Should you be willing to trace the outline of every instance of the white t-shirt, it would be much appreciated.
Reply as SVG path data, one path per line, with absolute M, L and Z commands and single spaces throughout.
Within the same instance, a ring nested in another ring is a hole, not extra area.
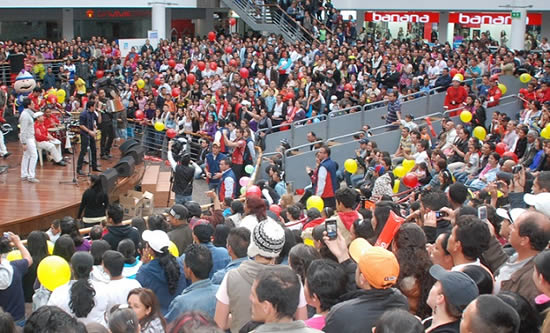
M 413 155 L 413 156 L 415 159 L 415 164 L 418 164 L 423 162 L 427 164 L 428 164 L 429 159 L 428 155 L 426 151 L 422 151 L 424 152 L 418 152 Z
M 110 295 L 111 299 L 112 305 L 121 304 L 127 304 L 127 298 L 130 291 L 136 288 L 142 288 L 141 284 L 137 280 L 133 279 L 124 278 L 117 280 L 112 280 L 104 286 Z
M 254 215 L 248 215 L 241 219 L 241 220 L 238 226 L 239 227 L 244 227 L 248 229 L 252 234 L 254 230 L 254 227 L 258 224 L 258 220 L 256 216 Z M 272 221 L 275 222 L 273 219 L 268 216 L 267 219 Z
M 95 291 L 94 301 L 95 305 L 87 316 L 87 317 L 77 319 L 86 325 L 87 324 L 95 322 L 107 327 L 104 316 L 104 314 L 112 303 L 110 295 L 105 286 L 105 284 L 90 280 L 90 283 Z M 47 305 L 57 306 L 69 314 L 75 316 L 69 306 L 70 298 L 70 290 L 72 286 L 76 281 L 72 280 L 54 290 L 51 295 Z

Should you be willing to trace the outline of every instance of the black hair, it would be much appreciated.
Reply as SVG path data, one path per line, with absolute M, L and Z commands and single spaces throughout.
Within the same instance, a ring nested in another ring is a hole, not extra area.
M 321 257 L 318 251 L 314 248 L 310 246 L 303 244 L 297 244 L 291 248 L 289 253 L 289 257 L 288 261 L 290 266 L 296 273 L 300 277 L 302 282 L 305 280 L 306 274 L 307 271 L 311 262 L 317 259 L 320 259 Z
M 110 245 L 107 241 L 103 240 L 97 240 L 92 243 L 90 250 L 90 254 L 92 255 L 93 259 L 94 265 L 101 265 L 103 258 L 104 253 L 109 250 L 111 250 L 111 246 Z
M 466 186 L 464 184 L 460 183 L 455 183 L 449 186 L 449 196 L 453 202 L 458 203 L 456 204 L 462 205 L 466 200 L 468 196 L 468 190 Z
M 125 261 L 125 257 L 119 252 L 114 250 L 107 250 L 103 255 L 103 259 L 102 263 L 109 273 L 111 277 L 118 277 L 122 275 L 122 273 Z
M 125 263 L 130 264 L 131 264 L 135 263 L 136 259 L 135 254 L 136 250 L 134 242 L 131 239 L 127 238 L 122 240 L 118 243 L 117 250 L 119 252 L 125 257 Z
M 456 219 L 457 219 L 462 216 L 469 216 L 467 215 L 473 216 L 477 216 L 477 209 L 471 206 L 461 206 L 457 211 L 455 218 Z
M 231 211 L 234 213 L 238 213 L 243 214 L 244 212 L 244 206 L 242 202 L 238 200 L 233 200 L 231 203 Z
M 142 217 L 133 217 L 131 221 L 131 225 L 138 230 L 139 235 L 143 235 L 141 234 L 147 229 L 145 221 L 146 220 Z
M 124 214 L 124 210 L 120 204 L 114 203 L 115 204 L 110 204 L 107 208 L 107 216 L 113 220 L 113 223 L 118 225 L 122 222 Z
M 534 261 L 535 266 L 538 273 L 542 275 L 545 281 L 550 282 L 550 250 L 544 250 L 535 256 Z
M 210 243 L 214 234 L 214 229 L 212 225 L 208 224 L 197 224 L 193 229 L 193 234 L 196 236 L 200 243 Z
M 339 202 L 344 205 L 345 208 L 352 209 L 356 206 L 357 200 L 357 192 L 347 187 L 339 189 L 335 193 L 335 198 L 337 202 Z
M 61 229 L 61 235 L 63 235 L 68 234 L 72 239 L 74 243 L 75 247 L 79 247 L 84 241 L 84 239 L 80 233 L 76 223 L 73 218 L 69 217 L 63 217 L 65 218 L 61 219 L 60 225 Z
M 172 323 L 169 331 L 165 331 L 168 333 L 221 333 L 225 332 L 221 330 L 209 315 L 201 311 L 190 311 L 184 313 L 180 316 Z
M 222 223 L 223 224 L 218 224 L 215 229 L 214 236 L 213 245 L 218 247 L 222 247 L 225 248 L 227 243 L 227 239 L 230 229 L 231 228 L 227 225 Z
M 526 216 L 521 222 L 518 227 L 518 232 L 521 237 L 528 237 L 531 249 L 538 251 L 543 251 L 547 247 L 550 240 L 550 228 L 545 227 L 539 220 L 539 214 L 526 214 Z
M 291 248 L 293 248 L 296 244 L 296 238 L 290 229 L 284 227 L 285 241 L 282 249 L 278 257 L 276 258 L 275 262 L 276 264 L 280 264 L 285 260 L 283 259 L 287 258 L 290 252 Z
M 353 223 L 354 232 L 356 237 L 358 237 L 366 239 L 370 239 L 374 237 L 375 235 L 373 228 L 372 229 L 371 219 L 361 219 L 357 218 Z
M 498 297 L 507 304 L 511 306 L 519 314 L 520 320 L 519 332 L 539 332 L 539 327 L 541 323 L 541 318 L 538 311 L 534 307 L 532 304 L 527 301 L 524 297 L 517 293 L 509 291 L 502 291 L 496 295 Z
M 153 214 L 155 215 L 151 215 L 148 219 L 148 224 L 149 230 L 153 231 L 156 230 L 160 230 L 166 232 L 168 232 L 170 227 L 169 223 L 167 222 L 165 217 L 163 215 L 157 214 Z
M 305 282 L 303 282 L 307 285 L 310 296 L 316 295 L 320 302 L 320 307 L 322 311 L 330 310 L 332 307 L 340 302 L 340 297 L 346 292 L 346 288 L 348 281 L 347 275 L 341 266 L 335 261 L 327 259 L 316 259 L 311 262 L 307 270 Z
M 103 186 L 100 176 L 93 174 L 89 176 L 91 185 L 90 184 L 90 189 L 93 190 L 93 202 L 97 205 L 102 205 L 107 195 Z
M 288 214 L 295 220 L 299 219 L 301 214 L 301 209 L 296 205 L 291 205 L 293 206 L 288 206 L 286 209 Z
M 544 192 L 550 192 L 550 171 L 543 171 L 541 172 L 540 172 L 536 179 L 539 186 Z
M 374 229 L 374 237 L 368 240 L 374 243 L 382 231 L 392 210 L 394 211 L 398 209 L 393 202 L 389 201 L 379 201 L 376 205 L 374 212 L 374 217 L 376 220 L 376 226 Z M 372 224 L 372 219 L 371 222 Z
M 23 109 L 24 108 L 28 108 L 31 104 L 32 103 L 30 99 L 31 98 L 24 98 L 22 102 Z
M 231 159 L 226 157 L 227 158 L 223 158 L 220 160 L 220 164 L 223 160 L 224 163 L 230 167 L 232 166 L 232 164 Z
M 46 305 L 40 307 L 32 313 L 26 321 L 23 330 L 24 333 L 49 333 L 53 332 L 66 333 L 77 333 L 86 332 L 86 328 L 85 325 L 69 314 L 57 306 L 50 306 Z M 6 332 L 3 329 L 2 332 Z
M 231 229 L 227 238 L 227 245 L 231 247 L 233 253 L 239 258 L 243 258 L 247 256 L 247 250 L 250 243 L 250 237 L 251 233 L 249 229 L 241 227 Z
M 461 270 L 466 274 L 476 283 L 480 295 L 485 294 L 492 294 L 494 286 L 492 277 L 490 273 L 484 267 L 475 265 L 467 265 Z
M 424 328 L 421 322 L 414 316 L 408 312 L 402 309 L 393 309 L 385 312 L 381 315 L 375 324 L 375 333 L 420 333 L 424 332 Z
M 99 240 L 102 238 L 103 231 L 103 227 L 100 225 L 94 225 L 90 230 L 89 237 L 90 235 L 90 240 L 94 241 Z
M 419 285 L 420 292 L 418 306 L 415 314 L 420 317 L 424 318 L 430 315 L 432 311 L 426 302 L 431 288 L 435 282 L 434 278 L 429 273 L 429 269 L 432 265 L 430 256 L 426 249 L 427 238 L 421 227 L 414 223 L 406 223 L 399 228 L 394 237 L 394 241 L 397 249 L 395 253 L 400 267 L 398 281 L 398 286 L 400 290 L 409 289 L 403 285 L 405 278 L 414 277 Z
M 54 245 L 53 253 L 51 254 L 64 258 L 69 264 L 72 256 L 75 252 L 75 246 L 74 242 L 70 236 L 68 235 L 61 235 L 57 240 Z
M 4 312 L 0 307 L 0 332 L 11 333 L 15 333 L 16 331 L 14 320 L 9 312 Z
M 175 294 L 177 290 L 180 278 L 181 278 L 181 270 L 176 258 L 170 253 L 167 246 L 161 249 L 162 252 L 157 252 L 156 250 L 150 249 L 153 251 L 155 258 L 158 258 L 160 266 L 161 266 L 165 274 L 166 280 L 167 280 L 168 290 L 170 294 Z
M 134 333 L 139 331 L 139 321 L 135 312 L 130 308 L 120 308 L 119 305 L 114 305 L 109 311 L 108 316 L 108 323 L 109 329 L 111 333 Z
M 493 295 L 481 295 L 475 300 L 476 304 L 476 312 L 472 315 L 472 319 L 470 322 L 471 328 L 473 332 L 488 332 L 511 333 L 518 332 L 520 325 L 520 318 L 517 311 L 498 297 Z
M 86 318 L 96 304 L 94 299 L 96 292 L 92 285 L 89 283 L 90 274 L 93 268 L 93 257 L 89 253 L 80 251 L 74 254 L 71 259 L 71 265 L 73 273 L 73 277 L 77 280 L 72 285 L 70 289 L 70 296 L 69 307 L 77 318 Z
M 316 208 L 311 208 L 306 211 L 306 214 L 308 218 L 308 222 L 312 221 L 313 220 L 321 217 L 321 212 Z
M 212 255 L 210 251 L 205 245 L 201 244 L 190 244 L 185 250 L 185 254 L 184 263 L 186 267 L 190 269 L 197 278 L 203 280 L 208 278 L 213 266 L 213 260 Z
M 32 231 L 29 235 L 27 239 L 27 244 L 26 246 L 33 260 L 33 266 L 37 267 L 41 260 L 45 258 L 49 254 L 48 249 L 48 245 L 47 243 L 48 237 L 46 233 L 41 231 Z
M 437 211 L 444 207 L 448 207 L 449 206 L 446 194 L 441 191 L 423 191 L 420 200 L 423 206 L 433 211 Z
M 292 318 L 298 307 L 299 303 L 299 297 L 301 286 L 298 276 L 289 267 L 281 266 L 274 266 L 263 270 L 256 278 L 257 283 L 256 288 L 256 296 L 260 302 L 268 301 L 275 309 L 277 313 L 276 318 L 282 318 L 287 317 Z
M 474 260 L 481 257 L 482 253 L 487 250 L 489 241 L 491 236 L 489 229 L 486 223 L 480 220 L 477 216 L 467 215 L 465 216 L 461 216 L 457 219 L 455 229 L 456 227 L 456 241 L 461 241 L 462 251 L 463 255 L 467 258 Z

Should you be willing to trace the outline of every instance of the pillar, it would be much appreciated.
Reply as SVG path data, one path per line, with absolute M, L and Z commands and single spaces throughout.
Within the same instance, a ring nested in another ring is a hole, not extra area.
M 365 10 L 357 10 L 356 13 L 356 24 L 357 34 L 359 34 L 364 26 L 365 20 Z
M 444 44 L 449 41 L 448 35 L 449 29 L 449 13 L 447 12 L 441 12 L 439 21 L 438 26 L 438 39 L 440 44 Z M 452 44 L 452 37 L 450 40 L 451 46 Z M 452 35 L 452 31 L 451 29 L 451 33 Z
M 527 10 L 523 0 L 513 0 L 512 3 L 511 16 L 512 14 L 511 23 L 511 32 L 510 45 L 511 49 L 516 50 L 523 50 L 525 45 L 525 37 L 527 14 Z
M 200 36 L 204 36 L 208 34 L 208 32 L 213 31 L 214 29 L 214 21 L 213 16 L 214 10 L 211 8 L 204 8 L 203 10 L 205 11 L 204 18 L 198 19 L 196 20 L 195 29 L 195 33 Z
M 62 11 L 62 38 L 65 40 L 69 41 L 73 39 L 74 37 L 74 12 L 72 8 L 63 8 Z
M 542 14 L 542 18 L 541 35 L 542 37 L 546 37 L 550 39 L 550 11 L 543 11 Z
M 152 9 L 152 30 L 157 30 L 159 39 L 166 39 L 166 6 L 164 2 L 159 1 L 151 3 Z
M 171 32 L 172 26 L 171 21 L 172 23 L 172 9 L 170 8 L 166 8 L 165 26 L 166 36 L 167 39 L 170 40 L 172 35 Z

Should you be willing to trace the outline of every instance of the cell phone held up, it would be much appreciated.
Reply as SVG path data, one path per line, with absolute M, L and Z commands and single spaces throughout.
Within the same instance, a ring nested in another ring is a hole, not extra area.
M 336 219 L 330 219 L 325 221 L 325 230 L 327 234 L 328 238 L 332 240 L 337 238 L 337 223 Z
M 478 218 L 481 220 L 487 220 L 487 207 L 485 206 L 480 206 L 478 209 Z

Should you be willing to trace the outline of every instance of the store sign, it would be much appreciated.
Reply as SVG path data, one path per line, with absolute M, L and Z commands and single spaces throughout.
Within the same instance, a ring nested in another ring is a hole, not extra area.
M 509 13 L 458 13 L 449 13 L 449 23 L 458 23 L 462 25 L 470 26 L 489 25 L 510 25 L 512 21 L 512 15 Z M 537 13 L 527 13 L 526 24 L 529 25 L 541 25 L 542 21 L 542 15 Z
M 365 21 L 372 22 L 389 22 L 422 23 L 435 23 L 439 22 L 439 13 L 431 12 L 373 12 L 365 12 Z
M 148 17 L 152 14 L 147 10 L 96 10 L 98 11 L 91 10 L 87 10 L 85 15 L 89 18 L 120 18 L 143 17 Z

